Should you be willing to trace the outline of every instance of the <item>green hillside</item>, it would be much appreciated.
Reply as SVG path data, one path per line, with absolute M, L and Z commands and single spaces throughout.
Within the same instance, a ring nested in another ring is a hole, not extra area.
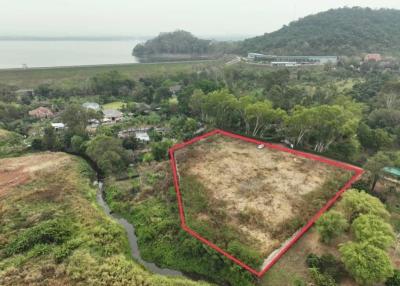
M 241 43 L 240 48 L 240 52 L 244 53 L 251 52 L 260 52 L 270 54 L 285 55 L 289 54 L 298 55 L 353 55 L 363 53 L 373 52 L 387 54 L 397 54 L 400 50 L 400 10 L 384 9 L 375 10 L 368 8 L 353 7 L 355 8 L 345 8 L 335 9 L 313 15 L 308 16 L 297 21 L 293 22 L 277 31 L 260 36 L 248 39 Z
M 21 157 L 0 159 L 0 177 L 2 181 L 0 188 L 0 284 L 5 286 L 24 285 L 40 286 L 45 285 L 59 285 L 162 286 L 203 286 L 210 285 L 202 282 L 194 282 L 184 278 L 162 276 L 150 273 L 132 259 L 130 255 L 127 237 L 123 228 L 115 222 L 109 219 L 96 204 L 96 189 L 89 178 L 95 175 L 88 165 L 80 159 L 63 153 L 45 152 Z
M 161 33 L 156 37 L 145 42 L 145 43 L 136 45 L 133 50 L 133 55 L 139 57 L 155 57 L 159 56 L 164 57 L 171 57 L 176 58 L 177 56 L 186 57 L 188 56 L 193 57 L 207 57 L 219 55 L 232 52 L 237 47 L 235 42 L 229 42 L 215 41 L 197 38 L 189 32 L 181 30 L 177 30 L 177 31 L 165 33 Z
M 176 31 L 168 33 L 162 33 L 154 39 L 149 40 L 143 44 L 139 44 L 135 47 L 133 51 L 133 55 L 141 57 L 142 56 L 147 56 L 159 54 L 205 54 L 209 52 L 209 48 L 211 41 L 207 40 L 200 39 L 194 36 L 189 32 L 178 30 L 180 31 Z

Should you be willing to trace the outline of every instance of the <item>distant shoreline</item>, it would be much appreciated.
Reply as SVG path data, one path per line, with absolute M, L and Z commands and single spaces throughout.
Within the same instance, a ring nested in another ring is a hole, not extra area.
M 27 71 L 40 70 L 63 69 L 86 68 L 106 67 L 110 67 L 114 66 L 118 67 L 129 66 L 146 65 L 169 64 L 189 63 L 208 62 L 215 61 L 218 59 L 191 59 L 193 60 L 189 60 L 167 61 L 148 62 L 138 63 L 126 63 L 106 64 L 84 65 L 61 66 L 49 66 L 45 67 L 17 68 L 0 68 L 0 71 Z
M 19 41 L 23 42 L 36 41 L 50 42 L 59 41 L 94 41 L 92 42 L 101 41 L 131 41 L 129 40 L 136 41 L 144 41 L 150 38 L 152 38 L 148 36 L 128 37 L 122 37 L 124 36 L 118 37 L 119 36 L 114 37 L 110 36 L 110 37 L 105 36 L 103 37 L 16 37 L 0 36 L 0 42 L 3 41 Z

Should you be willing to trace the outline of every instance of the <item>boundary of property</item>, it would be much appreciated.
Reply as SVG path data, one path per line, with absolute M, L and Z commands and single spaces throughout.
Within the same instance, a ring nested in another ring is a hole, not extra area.
M 261 278 L 312 226 L 320 217 L 324 213 L 335 203 L 346 190 L 350 188 L 353 183 L 359 179 L 364 172 L 363 169 L 349 164 L 337 161 L 313 154 L 295 150 L 279 145 L 261 141 L 222 130 L 217 129 L 196 137 L 186 142 L 176 144 L 169 149 L 170 162 L 173 174 L 174 185 L 177 197 L 179 212 L 181 223 L 181 228 L 189 234 L 215 250 L 254 275 Z M 217 134 L 228 137 L 245 141 L 251 143 L 259 145 L 263 144 L 267 148 L 289 153 L 305 158 L 324 163 L 336 167 L 353 172 L 354 174 L 349 180 L 300 230 L 297 234 L 293 236 L 289 242 L 285 244 L 264 268 L 259 271 L 254 269 L 235 257 L 225 251 L 213 243 L 204 238 L 199 234 L 192 230 L 186 223 L 183 204 L 179 184 L 175 155 L 175 151 Z

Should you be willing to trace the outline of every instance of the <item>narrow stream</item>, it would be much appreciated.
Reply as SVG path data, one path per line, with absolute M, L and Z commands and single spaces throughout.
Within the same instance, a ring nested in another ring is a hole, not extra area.
M 156 264 L 147 262 L 143 260 L 140 254 L 134 227 L 126 219 L 118 217 L 112 213 L 108 205 L 103 197 L 103 182 L 98 180 L 98 186 L 99 186 L 97 194 L 97 200 L 98 204 L 102 207 L 106 215 L 110 217 L 122 226 L 123 226 L 128 236 L 130 247 L 132 257 L 136 260 L 148 270 L 155 273 L 162 275 L 171 276 L 185 276 L 182 272 L 166 268 L 159 268 Z

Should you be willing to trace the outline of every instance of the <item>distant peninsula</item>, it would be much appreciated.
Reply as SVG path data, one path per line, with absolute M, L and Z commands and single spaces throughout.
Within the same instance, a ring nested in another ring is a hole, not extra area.
M 138 58 L 147 59 L 168 59 L 203 58 L 214 58 L 226 53 L 228 53 L 233 50 L 234 42 L 221 42 L 198 38 L 189 32 L 181 30 L 177 30 L 177 31 L 165 33 L 161 33 L 156 37 L 134 47 L 132 54 Z

